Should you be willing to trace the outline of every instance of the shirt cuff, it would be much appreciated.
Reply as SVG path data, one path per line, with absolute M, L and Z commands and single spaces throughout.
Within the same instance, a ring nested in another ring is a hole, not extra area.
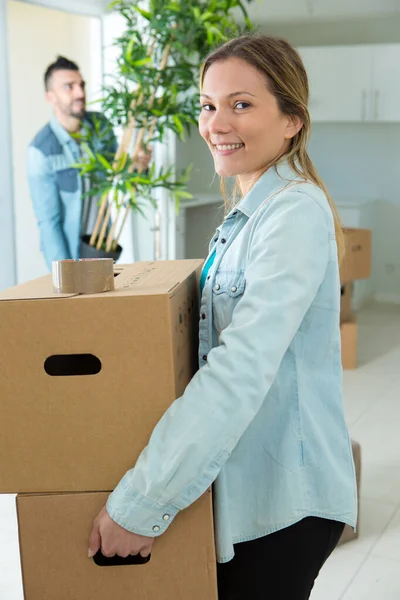
M 172 505 L 163 506 L 151 500 L 137 492 L 128 488 L 124 477 L 108 498 L 106 508 L 108 513 L 112 520 L 125 529 L 139 535 L 150 537 L 157 537 L 164 533 L 179 511 L 178 508 Z

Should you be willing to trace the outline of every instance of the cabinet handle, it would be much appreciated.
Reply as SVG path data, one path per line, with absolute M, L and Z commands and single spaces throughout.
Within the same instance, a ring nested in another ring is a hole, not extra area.
M 379 118 L 379 104 L 380 92 L 379 90 L 375 90 L 374 99 L 374 118 L 377 119 Z
M 366 120 L 367 99 L 367 91 L 364 89 L 362 92 L 362 113 L 361 117 L 363 121 Z

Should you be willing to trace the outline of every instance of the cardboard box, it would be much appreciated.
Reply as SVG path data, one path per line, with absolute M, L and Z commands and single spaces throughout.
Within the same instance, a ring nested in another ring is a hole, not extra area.
M 155 540 L 150 561 L 146 564 L 123 566 L 98 566 L 87 557 L 88 539 L 92 522 L 107 499 L 107 493 L 56 495 L 23 495 L 17 497 L 20 547 L 25 600 L 121 600 L 125 599 L 144 600 L 217 600 L 216 565 L 213 532 L 211 493 L 207 492 L 203 497 L 176 517 L 166 532 Z
M 352 281 L 341 286 L 341 292 L 340 315 L 340 321 L 341 323 L 346 321 L 351 320 L 352 314 L 351 310 L 352 288 Z
M 361 473 L 361 448 L 359 443 L 353 440 L 352 441 L 352 449 L 354 462 L 355 466 L 357 486 L 358 504 L 358 510 L 360 510 L 360 495 Z M 343 533 L 340 539 L 339 544 L 345 543 L 353 540 L 359 538 L 359 530 L 360 514 L 358 514 L 357 524 L 356 531 L 348 525 L 345 526 Z
M 197 368 L 198 326 L 198 282 L 202 260 L 139 263 L 118 268 L 115 291 L 102 294 L 60 297 L 53 294 L 50 275 L 0 294 L 0 384 L 1 394 L 0 417 L 0 493 L 101 491 L 113 489 L 144 448 L 154 427 L 167 408 L 184 390 Z
M 370 277 L 371 271 L 371 230 L 365 229 L 358 229 L 344 228 L 345 246 L 345 255 L 340 268 L 340 280 L 343 283 L 359 279 L 364 279 Z
M 342 363 L 343 369 L 357 369 L 357 323 L 353 315 L 347 322 L 341 323 L 340 327 L 341 337 L 341 345 Z

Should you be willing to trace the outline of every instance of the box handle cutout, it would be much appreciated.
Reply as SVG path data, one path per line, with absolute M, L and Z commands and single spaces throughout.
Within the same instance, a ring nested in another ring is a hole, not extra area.
M 93 558 L 94 563 L 98 566 L 102 567 L 121 566 L 142 565 L 146 564 L 150 561 L 151 555 L 144 557 L 140 555 L 131 555 L 125 558 L 116 555 L 112 557 L 105 557 L 99 550 Z
M 44 370 L 49 376 L 56 377 L 76 376 L 95 375 L 101 371 L 102 365 L 100 359 L 92 354 L 66 354 L 64 355 L 53 355 L 47 358 L 44 364 Z

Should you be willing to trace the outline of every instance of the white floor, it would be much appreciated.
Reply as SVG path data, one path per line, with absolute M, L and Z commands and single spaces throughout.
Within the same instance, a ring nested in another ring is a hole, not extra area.
M 312 595 L 312 600 L 400 600 L 400 393 L 400 306 L 386 305 L 375 305 L 364 309 L 359 315 L 359 368 L 355 371 L 345 371 L 344 383 L 345 409 L 352 437 L 362 445 L 361 511 L 360 538 L 337 548 L 321 572 Z M 12 497 L 0 496 L 0 600 L 23 600 L 23 596 L 18 554 L 18 545 L 14 501 Z
M 400 600 L 400 594 L 400 306 L 376 304 L 363 309 L 359 315 L 359 369 L 344 372 L 344 397 L 346 414 L 352 438 L 361 443 L 362 457 L 360 527 L 360 538 L 337 548 L 322 570 L 311 596 L 311 600 Z

